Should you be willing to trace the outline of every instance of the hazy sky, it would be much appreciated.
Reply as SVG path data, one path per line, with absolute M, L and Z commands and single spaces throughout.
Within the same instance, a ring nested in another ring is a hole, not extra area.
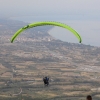
M 10 18 L 19 17 L 20 20 L 22 16 L 23 21 L 24 20 L 28 20 L 27 21 L 31 20 L 30 22 L 35 20 L 40 21 L 48 20 L 59 21 L 64 22 L 69 25 L 75 29 L 79 32 L 83 39 L 83 43 L 86 44 L 88 44 L 100 46 L 100 0 L 0 0 L 0 17 L 8 17 Z M 52 32 L 56 34 L 59 31 L 57 30 L 61 31 L 57 28 L 50 32 Z M 30 18 L 26 16 L 31 16 Z M 64 39 L 65 36 L 61 38 Z M 57 34 L 58 38 L 60 37 Z M 73 40 L 72 42 L 74 42 L 74 37 Z M 68 36 L 70 37 L 68 33 Z M 24 19 L 23 17 L 24 15 Z M 75 41 L 76 43 L 76 40 Z
M 99 14 L 100 12 L 100 0 L 0 0 L 0 13 L 2 13 L 2 15 L 14 16 L 27 15 L 42 15 L 46 14 L 45 15 L 49 14 L 50 15 L 54 15 L 59 14 L 57 15 L 73 14 L 88 14 L 86 15 L 93 14 Z

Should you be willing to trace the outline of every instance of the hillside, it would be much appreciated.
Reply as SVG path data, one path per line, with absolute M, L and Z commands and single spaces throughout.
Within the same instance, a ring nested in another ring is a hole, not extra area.
M 12 100 L 16 100 L 20 99 L 29 100 L 85 100 L 85 97 L 89 94 L 93 95 L 94 100 L 99 100 L 100 98 L 100 67 L 99 69 L 100 63 L 100 48 L 88 45 L 71 43 L 61 41 L 56 39 L 48 34 L 48 32 L 52 27 L 53 26 L 39 27 L 32 29 L 26 31 L 18 37 L 14 43 L 10 43 L 11 36 L 21 27 L 29 23 L 19 22 L 21 21 L 19 21 L 0 19 L 0 91 L 0 96 L 1 100 Z M 45 88 L 42 79 L 45 75 L 50 77 L 50 86 Z

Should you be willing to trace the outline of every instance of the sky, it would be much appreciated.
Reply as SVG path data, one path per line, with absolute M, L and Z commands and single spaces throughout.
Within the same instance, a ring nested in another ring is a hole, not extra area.
M 0 13 L 4 16 L 19 16 L 34 15 L 58 15 L 73 14 L 88 14 L 86 15 L 93 14 L 91 15 L 96 14 L 98 15 L 100 11 L 100 0 L 0 0 Z
M 0 17 L 3 18 L 13 18 L 25 21 L 31 21 L 29 22 L 36 21 L 43 21 L 48 20 L 59 21 L 67 24 L 78 31 L 82 37 L 83 41 L 83 44 L 88 44 L 98 46 L 100 46 L 100 40 L 99 42 L 100 33 L 99 35 L 100 29 L 100 0 L 0 0 Z M 64 34 L 62 35 L 58 35 L 58 32 L 62 32 L 65 33 L 65 30 L 60 29 L 56 27 L 49 32 L 57 38 L 64 40 L 64 41 L 67 40 L 70 42 L 74 42 L 77 43 L 76 39 L 69 33 L 68 32 L 67 37 L 70 37 L 70 38 L 65 39 L 66 36 Z

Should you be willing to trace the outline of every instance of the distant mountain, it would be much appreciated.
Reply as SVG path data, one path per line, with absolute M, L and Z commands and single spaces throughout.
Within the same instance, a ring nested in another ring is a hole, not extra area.
M 30 23 L 26 23 L 21 21 L 12 20 L 6 19 L 0 19 L 0 35 L 1 33 L 1 32 L 6 30 L 7 31 L 11 30 L 11 31 L 15 32 L 22 27 Z M 54 27 L 51 26 L 37 26 L 39 27 L 35 27 L 33 30 L 33 28 L 27 31 L 30 32 L 31 32 L 31 33 L 36 31 L 45 32 L 49 31 L 49 30 Z M 9 32 L 9 34 L 10 34 L 10 33 Z M 14 34 L 14 33 L 13 32 L 13 34 Z
M 32 28 L 23 32 L 23 34 L 21 34 L 19 38 L 17 38 L 18 41 L 22 41 L 20 40 L 24 41 L 22 40 L 27 41 L 28 40 L 32 41 L 36 40 L 34 41 L 48 40 L 49 41 L 53 39 L 54 39 L 54 38 L 50 36 L 47 32 L 48 31 L 52 28 L 54 27 L 51 26 L 41 26 L 33 28 Z M 0 19 L 0 38 L 1 36 L 0 40 L 2 41 L 6 41 L 10 40 L 10 39 L 15 32 L 22 27 L 30 23 L 24 23 L 26 22 L 12 20 L 4 19 Z

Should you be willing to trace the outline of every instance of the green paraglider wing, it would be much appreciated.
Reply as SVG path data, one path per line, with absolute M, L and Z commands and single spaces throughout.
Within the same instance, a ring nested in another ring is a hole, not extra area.
M 27 29 L 39 26 L 48 25 L 52 25 L 61 27 L 66 29 L 70 31 L 78 38 L 80 44 L 82 41 L 82 40 L 80 36 L 74 29 L 69 26 L 62 23 L 56 22 L 35 22 L 37 23 L 32 23 L 19 29 L 12 37 L 11 39 L 11 43 L 13 43 L 13 42 L 19 34 L 25 30 L 27 30 Z

